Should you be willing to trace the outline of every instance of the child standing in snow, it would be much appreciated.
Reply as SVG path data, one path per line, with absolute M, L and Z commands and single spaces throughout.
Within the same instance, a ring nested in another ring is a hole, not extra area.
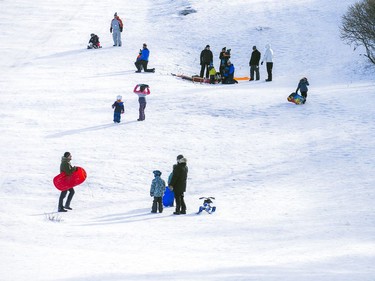
M 148 85 L 144 84 L 137 84 L 134 89 L 133 92 L 138 95 L 139 107 L 139 119 L 138 117 L 137 121 L 144 121 L 145 119 L 145 115 L 144 111 L 146 107 L 146 96 L 150 94 L 150 90 Z M 139 90 L 138 88 L 139 86 Z
M 217 76 L 217 72 L 213 65 L 211 64 L 209 67 L 209 74 L 210 80 L 210 84 L 215 84 L 215 81 Z
M 156 213 L 158 209 L 161 214 L 163 210 L 162 197 L 163 197 L 166 186 L 165 181 L 161 178 L 161 174 L 162 174 L 159 170 L 155 170 L 154 172 L 153 170 L 154 175 L 154 179 L 152 181 L 150 192 L 150 196 L 154 198 L 151 213 Z
M 303 103 L 305 103 L 307 96 L 308 89 L 309 83 L 306 77 L 303 77 L 299 82 L 299 83 L 295 92 L 297 94 L 298 94 L 298 90 L 300 90 L 302 98 L 303 96 L 305 100 Z
M 122 96 L 118 94 L 117 99 L 112 106 L 112 107 L 114 110 L 114 117 L 113 121 L 116 123 L 120 123 L 121 121 L 121 114 L 125 113 L 124 112 L 124 105 L 122 101 Z

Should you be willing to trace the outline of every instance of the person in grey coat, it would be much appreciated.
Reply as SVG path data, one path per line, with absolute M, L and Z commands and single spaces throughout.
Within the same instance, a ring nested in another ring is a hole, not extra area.
M 152 181 L 150 192 L 150 196 L 154 198 L 151 213 L 156 213 L 158 209 L 161 214 L 163 210 L 162 196 L 163 197 L 166 188 L 166 184 L 164 180 L 160 178 L 162 173 L 158 170 L 154 170 L 156 171 L 153 171 L 154 175 L 154 179 Z
M 122 45 L 121 38 L 121 33 L 123 30 L 123 25 L 122 20 L 118 17 L 117 12 L 114 15 L 114 17 L 111 22 L 110 32 L 112 33 L 114 44 L 113 46 L 120 46 Z

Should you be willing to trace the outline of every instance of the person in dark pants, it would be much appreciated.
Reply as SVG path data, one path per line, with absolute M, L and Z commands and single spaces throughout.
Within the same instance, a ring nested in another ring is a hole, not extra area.
M 150 90 L 148 85 L 144 84 L 137 84 L 134 89 L 133 92 L 138 95 L 139 107 L 139 119 L 138 117 L 137 121 L 144 121 L 145 119 L 146 98 L 146 96 L 150 94 Z M 139 86 L 139 91 L 138 89 Z
M 58 208 L 58 212 L 67 212 L 66 208 L 67 209 L 72 210 L 70 206 L 70 204 L 75 192 L 73 188 L 70 189 L 65 191 L 61 192 L 59 199 Z M 78 168 L 72 166 L 70 163 L 72 156 L 70 152 L 65 152 L 61 160 L 60 171 L 60 173 L 64 172 L 65 174 L 70 175 Z M 66 202 L 64 207 L 63 201 L 66 196 L 68 192 L 69 190 L 69 194 Z
M 155 72 L 155 68 L 149 69 L 147 68 L 148 64 L 149 56 L 150 52 L 148 48 L 146 43 L 143 44 L 143 49 L 141 50 L 140 51 L 139 55 L 136 60 L 135 65 L 137 68 L 137 73 L 140 73 L 143 68 L 144 72 Z
M 175 215 L 186 214 L 186 205 L 184 199 L 184 192 L 186 192 L 187 176 L 188 173 L 187 160 L 183 155 L 178 155 L 177 158 L 177 162 L 178 163 L 173 166 L 173 173 L 171 181 L 169 187 L 173 190 L 175 195 L 176 209 L 174 213 Z
M 271 48 L 270 44 L 267 44 L 265 48 L 266 48 L 261 64 L 262 66 L 264 61 L 265 63 L 266 61 L 266 66 L 268 77 L 265 81 L 267 82 L 271 82 L 272 80 L 273 59 L 273 51 Z
M 209 68 L 210 64 L 213 64 L 213 55 L 210 49 L 210 46 L 208 45 L 207 44 L 204 50 L 203 49 L 200 55 L 200 63 L 201 67 L 200 76 L 201 77 L 203 78 L 205 69 L 206 71 L 205 77 L 208 78 L 209 78 L 209 71 L 208 66 Z
M 117 99 L 112 106 L 112 107 L 114 110 L 114 117 L 113 121 L 116 123 L 120 123 L 121 121 L 121 114 L 124 114 L 124 103 L 122 101 L 122 96 L 118 94 Z
M 255 74 L 256 80 L 258 80 L 260 79 L 259 68 L 259 63 L 261 55 L 261 53 L 257 50 L 256 46 L 253 46 L 253 51 L 249 62 L 250 70 L 250 77 L 249 81 L 253 81 L 254 79 L 254 72 Z
M 154 197 L 153 202 L 151 213 L 156 213 L 158 209 L 159 213 L 163 213 L 163 204 L 162 200 L 166 186 L 165 181 L 161 178 L 161 174 L 162 174 L 159 170 L 155 170 L 154 172 L 153 170 L 154 178 L 151 185 L 150 192 L 150 197 Z
M 309 83 L 306 77 L 302 77 L 304 78 L 300 79 L 299 83 L 295 92 L 297 95 L 299 89 L 301 93 L 301 95 L 304 99 L 303 103 L 305 103 L 306 102 L 308 89 Z

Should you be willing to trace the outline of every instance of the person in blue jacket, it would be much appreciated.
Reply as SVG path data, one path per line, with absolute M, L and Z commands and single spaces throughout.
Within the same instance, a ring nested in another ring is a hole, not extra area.
M 154 177 L 151 184 L 150 192 L 150 196 L 154 198 L 151 213 L 156 213 L 158 209 L 160 214 L 161 213 L 163 212 L 163 208 L 162 199 L 166 188 L 166 184 L 164 180 L 161 177 L 162 172 L 158 170 L 154 170 L 156 171 L 153 171 Z
M 223 80 L 222 83 L 225 84 L 231 84 L 238 83 L 234 78 L 234 74 L 235 68 L 233 64 L 232 64 L 230 60 L 229 61 L 228 59 L 227 64 L 224 70 Z
M 144 72 L 155 72 L 155 68 L 149 69 L 147 67 L 148 64 L 150 51 L 149 50 L 146 43 L 143 44 L 143 48 L 144 49 L 140 50 L 140 56 L 137 57 L 137 61 L 135 63 L 136 68 L 137 66 L 137 71 L 135 72 L 140 73 L 142 70 L 143 67 Z
M 305 100 L 304 103 L 303 101 L 304 104 L 307 98 L 307 95 L 309 83 L 306 77 L 303 77 L 299 82 L 299 83 L 295 92 L 297 94 L 298 94 L 298 90 L 300 90 L 302 98 L 303 96 Z
M 125 113 L 124 112 L 124 105 L 122 101 L 122 96 L 118 94 L 117 99 L 112 106 L 112 107 L 114 110 L 114 120 L 113 118 L 114 123 L 120 123 L 121 121 L 121 114 Z

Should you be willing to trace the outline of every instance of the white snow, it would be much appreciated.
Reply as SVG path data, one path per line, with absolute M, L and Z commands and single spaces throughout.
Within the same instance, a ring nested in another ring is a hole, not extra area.
M 125 280 L 196 280 L 375 281 L 374 159 L 375 145 L 374 109 L 375 105 L 374 67 L 367 62 L 361 49 L 354 50 L 339 39 L 340 18 L 354 1 L 297 0 L 279 1 L 270 0 L 236 1 L 210 0 L 152 1 L 2 0 L 0 17 L 0 92 L 0 155 L 0 280 L 112 281 Z M 237 77 L 248 75 L 248 64 L 253 44 L 262 52 L 268 42 L 275 52 L 274 81 L 267 84 L 265 66 L 261 67 L 261 82 L 242 81 L 236 85 L 218 85 L 196 84 L 173 77 L 169 73 L 199 74 L 199 54 L 206 44 L 210 44 L 217 69 L 221 47 L 231 48 Z M 166 180 L 179 153 L 188 158 L 189 174 L 186 198 L 188 215 L 174 217 L 172 208 L 165 208 L 163 214 L 151 214 L 149 190 L 155 168 L 163 172 L 162 178 Z M 88 175 L 86 182 L 77 187 L 72 203 L 73 211 L 51 216 L 60 221 L 52 222 L 46 214 L 57 210 L 58 192 L 52 184 L 53 177 L 58 174 L 61 156 L 66 150 L 73 154 L 72 164 L 86 168 Z M 156 67 L 156 74 L 135 74 L 133 62 L 145 41 L 151 51 L 149 67 Z M 138 122 L 138 100 L 132 90 L 136 83 L 148 83 L 152 93 L 147 99 L 146 122 Z M 308 77 L 310 84 L 307 103 L 300 107 L 286 101 L 302 76 Z M 113 47 L 109 25 L 115 11 L 124 20 L 123 47 Z M 124 97 L 126 112 L 120 124 L 113 124 L 111 105 L 119 93 Z M 217 213 L 195 215 L 201 203 L 200 196 L 216 196 Z M 99 50 L 87 50 L 86 45 L 92 32 L 99 35 L 103 48 Z M 178 13 L 187 8 L 196 9 L 196 13 L 183 16 Z

